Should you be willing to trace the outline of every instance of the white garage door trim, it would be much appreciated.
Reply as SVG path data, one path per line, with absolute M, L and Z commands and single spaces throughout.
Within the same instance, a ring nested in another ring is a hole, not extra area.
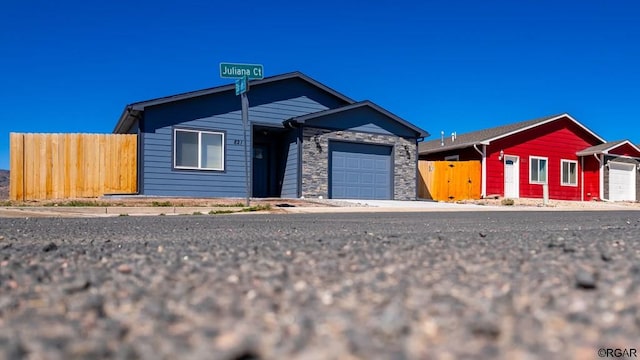
M 615 162 L 609 162 L 609 201 L 636 201 L 636 165 L 632 164 Z

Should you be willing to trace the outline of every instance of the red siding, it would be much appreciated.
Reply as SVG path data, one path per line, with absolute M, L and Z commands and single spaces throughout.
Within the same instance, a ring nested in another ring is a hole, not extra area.
M 436 161 L 443 161 L 448 156 L 459 155 L 459 161 L 481 160 L 482 158 L 479 152 L 478 152 L 472 147 L 468 147 L 470 148 L 465 148 L 438 153 L 426 155 L 421 155 L 419 160 Z M 481 152 L 482 150 L 481 146 L 477 147 Z
M 624 156 L 636 157 L 640 157 L 640 153 L 631 146 L 628 144 L 624 144 L 611 150 L 609 153 L 612 154 Z
M 589 201 L 601 198 L 599 193 L 600 189 L 600 164 L 598 160 L 592 155 L 584 158 L 584 200 Z
M 548 157 L 548 173 L 549 195 L 550 199 L 567 200 L 581 200 L 581 163 L 575 152 L 602 143 L 569 119 L 562 119 L 492 142 L 487 148 L 487 195 L 495 194 L 504 195 L 504 163 L 497 158 L 499 153 L 502 149 L 505 155 L 519 156 L 519 177 L 519 193 L 521 198 L 542 198 L 543 194 L 542 185 L 529 183 L 529 156 Z M 578 162 L 578 186 L 561 186 L 561 160 L 570 160 Z

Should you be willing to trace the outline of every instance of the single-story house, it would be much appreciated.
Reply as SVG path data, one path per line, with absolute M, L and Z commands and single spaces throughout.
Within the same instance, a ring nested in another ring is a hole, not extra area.
M 453 136 L 419 143 L 420 160 L 481 160 L 482 197 L 495 195 L 507 198 L 543 198 L 543 185 L 547 186 L 549 199 L 566 200 L 596 200 L 635 201 L 640 199 L 640 149 L 628 141 L 608 142 L 568 114 L 564 113 Z
M 240 97 L 236 96 L 233 84 L 134 103 L 126 106 L 113 132 L 138 134 L 138 194 L 150 196 L 203 197 L 246 197 L 245 136 L 249 145 L 250 197 L 310 198 L 415 199 L 417 190 L 417 142 L 430 134 L 370 101 L 356 101 L 299 72 L 293 72 L 250 82 L 248 94 L 250 131 L 245 135 L 243 128 Z

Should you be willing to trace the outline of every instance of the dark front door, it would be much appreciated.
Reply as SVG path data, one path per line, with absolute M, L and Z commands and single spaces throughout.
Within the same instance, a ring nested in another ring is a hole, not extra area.
M 268 173 L 269 165 L 269 150 L 268 146 L 262 145 L 254 145 L 253 150 L 253 175 L 252 179 L 253 185 L 253 197 L 269 197 L 269 171 Z

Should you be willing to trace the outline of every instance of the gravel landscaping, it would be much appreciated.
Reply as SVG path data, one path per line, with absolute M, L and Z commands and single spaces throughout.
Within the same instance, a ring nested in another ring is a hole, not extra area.
M 0 219 L 0 358 L 15 359 L 439 359 L 479 358 L 526 359 L 596 359 L 600 348 L 640 349 L 640 212 L 587 212 L 466 213 L 172 216 L 97 218 L 29 218 Z

